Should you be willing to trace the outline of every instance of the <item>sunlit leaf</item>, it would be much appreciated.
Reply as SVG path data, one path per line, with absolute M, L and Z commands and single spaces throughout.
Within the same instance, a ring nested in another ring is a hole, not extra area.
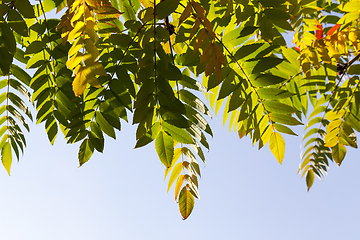
M 314 180 L 314 174 L 313 169 L 309 169 L 307 172 L 306 178 L 307 190 L 308 191 L 309 191 L 313 184 Z
M 171 136 L 170 136 L 164 131 L 160 131 L 156 138 L 155 143 L 155 148 L 160 160 L 166 167 L 170 167 L 173 159 L 174 151 L 174 142 Z
M 281 165 L 284 157 L 285 149 L 285 142 L 283 138 L 280 133 L 274 132 L 271 135 L 269 142 L 269 147 L 271 151 Z
M 11 147 L 8 141 L 2 146 L 1 153 L 1 159 L 4 167 L 10 176 L 10 170 L 12 162 L 12 156 Z
M 180 212 L 184 220 L 188 218 L 192 211 L 194 206 L 194 197 L 186 187 L 183 187 L 180 193 L 179 198 L 179 206 Z

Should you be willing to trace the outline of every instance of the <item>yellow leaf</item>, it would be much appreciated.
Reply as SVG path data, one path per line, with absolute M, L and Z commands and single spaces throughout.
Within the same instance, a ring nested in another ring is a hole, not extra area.
M 91 55 L 94 59 L 95 62 L 97 60 L 99 56 L 99 52 L 98 50 L 91 39 L 85 39 L 84 42 L 85 48 L 87 52 L 91 54 Z
M 79 51 L 83 46 L 83 38 L 79 38 L 71 45 L 73 46 L 69 49 L 68 54 L 68 56 L 71 57 Z
M 154 5 L 154 1 L 148 0 L 140 0 L 141 4 L 146 8 L 155 6 Z
M 173 157 L 172 164 L 170 167 L 166 168 L 165 173 L 165 175 L 164 180 L 165 180 L 168 174 L 179 158 L 181 154 L 181 148 L 176 148 L 178 149 L 174 149 L 174 153 Z M 174 146 L 176 145 L 174 142 Z
M 72 17 L 70 22 L 73 27 L 75 26 L 74 23 L 79 20 L 83 20 L 81 18 L 85 17 L 84 16 L 84 7 L 82 4 L 77 10 L 76 14 Z
M 75 68 L 75 78 L 72 84 L 73 88 L 73 89 L 75 96 L 79 96 L 85 91 L 86 87 L 86 79 L 83 73 L 83 70 L 85 68 L 80 65 Z
M 356 42 L 357 40 L 357 34 L 352 31 L 350 33 L 349 31 L 349 36 L 348 37 L 351 42 Z
M 326 47 L 319 44 L 317 48 L 318 53 L 322 61 L 325 63 L 331 64 L 331 59 L 329 55 L 328 56 L 328 52 L 326 48 Z
M 91 29 L 86 29 L 86 32 L 89 37 L 93 43 L 96 43 L 97 42 L 99 37 L 98 36 L 96 32 L 95 33 L 94 28 L 89 28 Z
M 273 132 L 270 138 L 269 143 L 269 147 L 271 151 L 281 165 L 284 157 L 285 149 L 285 142 L 283 138 L 280 133 L 274 132 Z
M 10 176 L 10 170 L 12 162 L 12 156 L 11 147 L 9 142 L 6 142 L 2 148 L 1 153 L 1 159 L 4 167 Z
M 78 66 L 79 66 L 82 61 L 83 57 L 83 54 L 79 52 L 78 52 L 70 58 L 66 63 L 66 66 L 71 70 Z
M 95 75 L 91 70 L 89 67 L 84 67 L 80 65 L 81 66 L 76 67 L 75 70 L 75 78 L 72 85 L 73 85 L 73 90 L 75 94 L 75 96 L 80 96 L 84 92 L 86 88 L 86 84 L 88 83 L 93 86 L 99 88 L 101 87 L 100 82 L 99 84 L 98 80 Z
M 181 162 L 179 162 L 173 169 L 172 173 L 171 173 L 168 185 L 167 193 L 169 191 L 173 183 L 179 175 L 181 172 L 183 168 L 183 163 Z
M 68 39 L 72 44 L 73 40 L 79 36 L 80 36 L 80 35 L 84 29 L 85 24 L 83 23 L 85 22 L 79 21 L 78 21 L 75 26 L 74 29 L 71 30 L 68 36 Z
M 94 87 L 99 88 L 101 87 L 100 82 L 99 84 L 98 80 L 95 75 L 96 70 L 94 71 L 89 67 L 85 67 L 84 69 L 83 67 L 82 74 L 84 75 L 85 79 L 85 81 Z M 100 62 L 99 64 L 101 65 Z
M 98 0 L 85 0 L 86 3 L 93 8 L 96 8 L 100 6 L 100 4 Z
M 331 139 L 331 135 L 327 134 L 325 138 L 325 145 L 323 146 L 328 147 L 334 147 L 337 143 L 338 145 L 339 139 L 337 136 L 333 136 Z M 336 134 L 336 131 L 332 131 L 335 132 Z
M 177 201 L 178 195 L 180 191 L 182 185 L 185 177 L 184 175 L 180 175 L 176 183 L 175 188 L 175 201 Z

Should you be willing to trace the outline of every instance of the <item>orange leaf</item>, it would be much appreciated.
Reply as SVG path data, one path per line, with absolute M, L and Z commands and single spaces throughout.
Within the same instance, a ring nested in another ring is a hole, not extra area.
M 326 35 L 329 36 L 333 35 L 334 34 L 337 29 L 338 31 L 338 29 L 340 26 L 340 24 L 337 24 L 335 25 L 328 31 Z
M 323 29 L 321 24 L 320 24 L 315 27 L 318 27 L 318 30 L 315 31 L 315 35 L 318 40 L 321 40 L 319 39 L 323 38 Z

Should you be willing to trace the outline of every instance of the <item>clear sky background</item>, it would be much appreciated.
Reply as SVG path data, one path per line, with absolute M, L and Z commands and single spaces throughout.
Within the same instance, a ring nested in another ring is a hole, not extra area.
M 278 239 L 359 239 L 360 235 L 359 152 L 350 150 L 340 169 L 332 164 L 327 178 L 321 183 L 317 178 L 312 189 L 307 193 L 304 179 L 296 174 L 300 160 L 300 138 L 286 137 L 286 152 L 283 165 L 279 165 L 266 146 L 260 151 L 253 147 L 247 138 L 239 140 L 236 133 L 230 133 L 222 127 L 221 117 L 210 120 L 215 138 L 209 139 L 211 150 L 206 155 L 208 164 L 202 168 L 202 177 L 199 183 L 201 200 L 197 200 L 192 215 L 184 222 L 181 217 L 174 199 L 173 187 L 167 195 L 167 181 L 163 180 L 164 168 L 158 159 L 153 145 L 140 149 L 132 149 L 135 143 L 135 127 L 128 124 L 123 124 L 123 129 L 117 136 L 117 140 L 107 139 L 104 154 L 95 154 L 91 160 L 78 169 L 77 158 L 78 145 L 67 145 L 60 135 L 53 147 L 49 143 L 42 125 L 32 125 L 32 132 L 27 136 L 28 146 L 19 163 L 14 162 L 10 178 L 2 167 L 0 170 L 0 238 L 10 240 L 114 239 L 245 239 L 249 240 Z
M 31 133 L 26 135 L 27 147 L 19 163 L 14 159 L 10 178 L 4 168 L 0 166 L 0 239 L 13 240 L 73 240 L 122 239 L 133 240 L 156 239 L 200 239 L 293 240 L 312 239 L 317 240 L 360 239 L 360 167 L 359 150 L 349 149 L 341 168 L 331 163 L 328 176 L 321 182 L 317 178 L 310 192 L 306 191 L 305 179 L 296 174 L 300 163 L 300 148 L 303 132 L 301 127 L 297 128 L 298 137 L 285 136 L 286 146 L 285 159 L 280 166 L 266 145 L 260 152 L 246 136 L 240 140 L 237 135 L 222 126 L 222 115 L 209 120 L 215 138 L 208 137 L 211 152 L 206 153 L 207 165 L 200 164 L 202 177 L 199 181 L 200 200 L 196 200 L 193 213 L 187 220 L 183 221 L 174 198 L 174 188 L 166 193 L 168 180 L 164 181 L 164 166 L 160 163 L 153 144 L 140 149 L 134 149 L 136 126 L 123 122 L 122 131 L 118 132 L 116 141 L 107 137 L 103 154 L 95 153 L 89 162 L 78 168 L 78 144 L 68 145 L 60 133 L 53 147 L 48 141 L 44 126 L 31 124 Z

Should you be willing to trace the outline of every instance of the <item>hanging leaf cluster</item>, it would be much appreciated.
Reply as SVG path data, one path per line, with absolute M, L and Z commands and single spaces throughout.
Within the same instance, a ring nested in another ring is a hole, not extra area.
M 73 0 L 2 0 L 0 4 L 0 130 L 1 161 L 9 174 L 14 153 L 18 160 L 26 145 L 23 130 L 30 130 L 27 121 L 32 121 L 32 105 L 36 113 L 36 123 L 44 123 L 49 142 L 53 145 L 60 132 L 69 144 L 79 143 L 78 161 L 80 166 L 89 160 L 95 151 L 104 152 L 106 136 L 116 139 L 123 124 L 130 121 L 137 126 L 135 148 L 143 147 L 153 142 L 160 162 L 165 166 L 165 177 L 168 181 L 168 192 L 174 184 L 176 201 L 183 219 L 187 218 L 194 208 L 195 198 L 199 199 L 200 160 L 205 163 L 204 150 L 211 149 L 206 138 L 213 135 L 208 121 L 211 117 L 209 107 L 201 100 L 204 93 L 216 115 L 222 109 L 223 122 L 241 138 L 248 136 L 260 149 L 267 145 L 280 165 L 285 157 L 284 134 L 297 136 L 294 126 L 305 125 L 302 159 L 298 172 L 303 175 L 309 191 L 316 177 L 324 177 L 332 160 L 339 166 L 344 160 L 348 147 L 357 148 L 356 132 L 360 131 L 359 53 L 359 13 L 360 1 L 302 0 Z M 284 39 L 293 33 L 293 46 Z

